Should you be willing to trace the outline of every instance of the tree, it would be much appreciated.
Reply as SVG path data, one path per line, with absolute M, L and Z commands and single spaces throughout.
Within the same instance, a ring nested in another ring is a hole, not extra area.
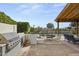
M 78 31 L 79 34 L 79 30 L 78 30 L 77 30 L 77 26 L 78 24 L 78 29 L 79 29 L 79 21 L 78 23 L 76 22 L 71 22 L 70 26 L 71 26 L 73 30 L 72 31 L 73 34 L 77 34 L 77 31 Z
M 54 28 L 54 25 L 52 23 L 48 23 L 47 26 L 47 28 L 51 28 L 50 29 Z
M 35 27 L 34 26 L 30 28 L 30 32 L 33 33 L 38 34 L 42 29 L 42 27 L 39 27 L 41 26 Z
M 38 34 L 42 29 L 42 27 L 39 27 L 39 26 L 35 28 L 34 33 Z
M 31 27 L 30 30 L 31 33 L 34 33 L 35 29 L 34 27 Z
M 17 31 L 18 33 L 22 32 L 27 33 L 30 31 L 30 26 L 28 22 L 17 22 Z
M 73 28 L 69 27 L 66 27 L 65 30 L 71 30 Z
M 70 26 L 72 27 L 76 27 L 77 23 L 75 22 L 71 22 Z M 79 23 L 78 21 L 78 25 L 79 27 Z
M 42 29 L 42 27 L 38 26 L 37 29 L 37 33 L 39 33 Z

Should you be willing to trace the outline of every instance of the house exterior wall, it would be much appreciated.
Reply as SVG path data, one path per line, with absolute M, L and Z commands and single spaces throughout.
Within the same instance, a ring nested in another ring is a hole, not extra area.
M 4 33 L 13 32 L 17 32 L 17 25 L 13 25 L 2 23 L 0 23 L 0 33 Z

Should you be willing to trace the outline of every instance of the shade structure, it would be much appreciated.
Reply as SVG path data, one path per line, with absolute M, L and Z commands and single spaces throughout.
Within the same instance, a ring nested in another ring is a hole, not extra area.
M 59 28 L 59 22 L 77 22 L 77 27 L 76 25 L 77 29 L 76 28 L 77 32 L 77 37 L 78 35 L 78 28 L 79 16 L 79 3 L 68 3 L 60 13 L 55 20 L 57 23 L 58 21 L 58 30 Z M 59 30 L 58 31 L 59 33 Z
M 79 3 L 68 3 L 61 12 L 57 17 L 55 20 L 57 22 L 79 22 Z

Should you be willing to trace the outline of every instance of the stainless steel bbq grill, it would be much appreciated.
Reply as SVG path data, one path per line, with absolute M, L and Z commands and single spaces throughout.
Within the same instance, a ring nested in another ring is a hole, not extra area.
M 13 32 L 9 32 L 11 33 L 6 33 L 0 34 L 0 44 L 6 44 L 6 52 L 10 51 L 10 50 L 16 46 L 20 41 L 20 40 L 17 33 Z

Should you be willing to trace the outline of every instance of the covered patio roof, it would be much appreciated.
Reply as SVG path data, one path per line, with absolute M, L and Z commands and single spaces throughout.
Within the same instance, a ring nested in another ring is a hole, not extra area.
M 57 22 L 79 22 L 79 3 L 68 3 L 61 12 L 57 17 L 55 20 Z

